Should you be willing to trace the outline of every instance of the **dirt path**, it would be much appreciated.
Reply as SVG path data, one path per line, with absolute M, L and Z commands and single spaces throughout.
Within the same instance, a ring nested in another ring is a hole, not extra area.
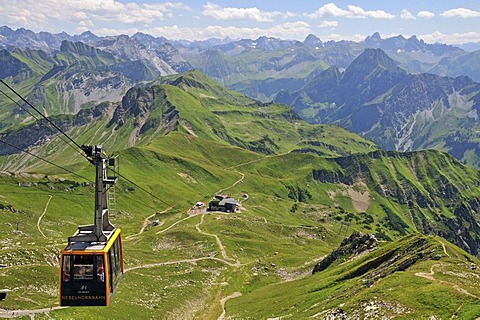
M 242 295 L 240 292 L 235 292 L 230 295 L 221 299 L 220 302 L 222 309 L 223 310 L 221 315 L 216 319 L 218 320 L 224 320 L 226 312 L 225 305 L 226 302 L 231 299 L 238 297 Z
M 240 266 L 240 262 L 239 261 L 229 257 L 228 256 L 224 246 L 223 245 L 219 237 L 215 234 L 206 233 L 200 229 L 200 225 L 203 224 L 204 220 L 205 214 L 203 214 L 200 221 L 196 226 L 197 231 L 201 234 L 208 236 L 211 236 L 215 238 L 218 246 L 219 246 L 220 250 L 221 250 L 222 256 L 225 260 L 235 261 L 234 267 L 235 266 Z
M 444 252 L 446 256 L 450 257 L 450 256 L 447 251 L 444 243 L 439 240 L 438 241 L 442 246 Z
M 229 167 L 229 169 L 231 169 L 246 165 L 261 161 L 267 158 L 273 157 L 277 157 L 289 154 L 293 151 L 291 150 L 280 154 L 268 155 L 264 157 L 252 160 Z M 299 141 L 296 143 L 300 143 L 300 139 Z
M 463 294 L 467 295 L 474 298 L 478 300 L 480 300 L 480 297 L 471 293 L 464 289 L 459 287 L 456 283 L 454 286 L 453 284 L 453 288 L 459 292 Z M 446 283 L 448 282 L 440 281 Z
M 36 314 L 42 313 L 47 314 L 52 311 L 67 308 L 65 307 L 53 307 L 49 308 L 38 309 L 26 310 L 10 310 L 0 309 L 0 317 L 3 318 L 14 318 L 19 317 L 30 316 L 30 318 L 34 319 Z
M 176 264 L 187 263 L 194 263 L 200 261 L 211 260 L 220 262 L 225 264 L 229 266 L 236 267 L 237 265 L 238 264 L 227 261 L 223 259 L 212 257 L 199 257 L 201 258 L 185 259 L 181 260 L 169 261 L 140 265 L 124 269 L 124 273 L 138 269 L 150 268 L 160 266 Z
M 454 313 L 451 317 L 450 320 L 451 318 L 451 320 L 456 318 L 459 311 L 462 307 L 463 307 L 464 303 L 461 303 L 457 309 L 456 309 Z
M 241 172 L 235 170 L 235 172 L 241 175 L 240 179 L 236 181 L 230 186 L 222 189 L 216 192 L 217 194 L 221 193 L 226 190 L 230 189 L 237 185 L 239 183 L 243 182 L 244 178 L 245 178 L 245 174 Z
M 179 260 L 153 263 L 135 266 L 125 269 L 124 273 L 139 269 L 168 265 L 184 263 L 194 263 L 200 261 L 210 260 L 220 262 L 232 267 L 238 267 L 242 264 L 238 260 L 228 257 L 227 253 L 219 237 L 215 234 L 206 233 L 200 229 L 200 226 L 204 221 L 205 214 L 202 214 L 200 222 L 196 226 L 196 230 L 201 234 L 208 236 L 214 237 L 220 249 L 223 259 L 214 257 L 205 257 Z M 0 309 L 0 318 L 11 318 L 23 316 L 29 316 L 34 319 L 36 313 L 43 313 L 47 315 L 51 311 L 66 308 L 64 307 L 51 307 L 51 308 L 24 310 L 8 310 Z M 226 311 L 224 305 L 230 299 L 241 296 L 241 292 L 234 292 L 234 293 L 221 299 L 220 302 L 223 310 L 218 319 L 224 320 Z M 154 213 L 144 219 L 142 227 L 138 233 L 129 236 L 124 239 L 130 239 L 143 233 L 150 221 L 157 213 Z M 160 235 L 186 220 L 199 215 L 195 214 L 184 218 L 174 223 L 168 227 L 155 233 Z M 37 227 L 42 236 L 46 237 L 40 228 L 40 224 L 43 217 L 48 209 L 52 196 L 50 195 L 46 205 L 42 214 L 37 221 Z M 233 187 L 244 180 L 245 175 L 242 172 L 235 171 L 242 176 L 230 186 L 220 190 L 216 193 L 220 193 Z M 159 213 L 161 214 L 171 209 L 171 207 Z M 262 159 L 258 159 L 250 162 L 260 161 Z M 237 166 L 244 165 L 245 164 L 241 164 Z
M 434 272 L 434 267 L 440 267 L 443 265 L 439 263 L 440 264 L 435 264 L 431 266 L 430 271 L 430 273 L 426 273 L 418 272 L 414 274 L 417 276 L 422 277 L 432 281 L 437 281 L 439 282 L 450 286 L 460 293 L 467 295 L 476 299 L 480 300 L 480 297 L 477 296 L 462 288 L 457 285 L 459 284 L 453 284 L 449 282 L 442 280 L 437 280 L 434 278 L 435 270 Z
M 160 234 L 165 232 L 172 228 L 178 224 L 184 221 L 196 216 L 197 215 L 192 215 L 190 216 L 189 216 L 178 221 L 174 223 L 168 227 L 157 232 L 156 233 L 156 234 Z
M 431 266 L 430 271 L 429 273 L 419 272 L 415 273 L 416 276 L 422 277 L 427 279 L 433 281 L 435 280 L 433 276 L 435 274 L 434 267 L 437 267 L 442 265 L 440 264 L 435 264 Z
M 234 263 L 223 259 L 212 257 L 202 257 L 200 258 L 188 259 L 147 264 L 132 267 L 124 269 L 124 273 L 135 270 L 139 269 L 150 268 L 159 266 L 176 264 L 185 263 L 194 263 L 200 261 L 211 260 L 220 262 L 225 264 L 229 266 L 236 267 L 240 265 L 238 262 Z M 43 313 L 48 315 L 49 312 L 56 310 L 67 308 L 58 306 L 54 307 L 40 309 L 20 310 L 10 310 L 0 309 L 0 318 L 13 318 L 20 317 L 29 316 L 33 319 L 35 318 L 35 314 Z M 242 295 L 237 292 L 223 299 L 220 302 L 223 309 L 225 302 L 229 299 Z M 225 312 L 225 308 L 224 310 L 223 315 Z
M 126 239 L 130 239 L 131 238 L 139 235 L 143 233 L 145 229 L 150 223 L 150 219 L 154 217 L 158 214 L 162 214 L 172 209 L 174 207 L 170 207 L 160 212 L 157 212 L 149 216 L 144 219 L 142 227 L 138 233 L 127 236 Z M 163 225 L 165 221 L 161 221 L 163 222 L 159 225 Z
M 141 229 L 140 230 L 138 234 L 139 234 L 143 233 L 146 227 L 150 222 L 150 220 L 148 220 L 152 218 L 157 214 L 155 213 L 145 218 Z
M 44 209 L 43 212 L 38 219 L 37 224 L 37 228 L 44 238 L 45 237 L 46 237 L 44 233 L 43 232 L 40 227 L 40 222 L 41 224 L 42 219 L 47 211 L 51 200 L 52 199 L 52 195 L 49 195 L 49 199 L 48 199 Z

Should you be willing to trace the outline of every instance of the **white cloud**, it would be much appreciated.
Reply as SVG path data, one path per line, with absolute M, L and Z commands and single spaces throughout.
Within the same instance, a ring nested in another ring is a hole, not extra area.
M 343 35 L 333 33 L 325 36 L 322 36 L 322 40 L 329 41 L 331 40 L 336 41 L 340 41 L 342 40 L 359 42 L 365 40 L 366 36 L 364 35 L 359 34 Z
M 338 22 L 336 21 L 322 21 L 322 23 L 318 25 L 318 27 L 323 28 L 336 28 L 338 26 Z
M 274 17 L 283 15 L 281 12 L 275 11 L 272 12 L 262 11 L 255 7 L 249 8 L 222 7 L 216 4 L 208 2 L 204 7 L 203 15 L 212 17 L 217 20 L 249 20 L 259 22 L 273 22 Z
M 86 27 L 90 27 L 94 26 L 93 22 L 92 21 L 87 19 L 87 20 L 80 21 L 79 24 L 81 26 Z
M 366 11 L 359 7 L 351 5 L 347 5 L 348 10 L 354 14 L 354 17 L 364 18 L 383 19 L 391 19 L 395 18 L 395 16 L 382 10 Z
M 479 11 L 475 11 L 468 9 L 462 8 L 458 8 L 456 9 L 452 9 L 439 14 L 444 17 L 465 18 L 478 18 L 480 17 L 480 13 Z
M 400 18 L 406 20 L 412 20 L 416 19 L 414 15 L 407 10 L 405 9 L 403 9 L 400 15 Z
M 76 24 L 80 28 L 85 28 L 86 26 L 80 23 L 88 19 L 94 24 L 116 22 L 120 23 L 148 25 L 157 20 L 163 20 L 171 14 L 173 10 L 190 10 L 189 7 L 181 3 L 170 2 L 151 4 L 147 3 L 133 2 L 124 3 L 114 0 L 41 0 L 26 0 L 16 2 L 15 5 L 8 5 L 2 4 L 2 11 L 0 11 L 0 19 L 5 24 L 14 24 L 23 21 L 29 24 L 25 27 L 47 30 L 60 21 L 61 24 L 70 23 Z M 6 0 L 0 0 L 2 3 Z
M 163 3 L 147 4 L 148 3 L 143 4 L 144 8 L 155 10 L 166 11 L 170 12 L 170 11 L 175 9 L 182 10 L 190 10 L 192 9 L 188 6 L 182 3 L 178 3 L 166 2 L 167 3 Z
M 155 36 L 163 36 L 167 38 L 176 40 L 180 39 L 191 40 L 199 40 L 211 38 L 222 38 L 229 37 L 233 39 L 244 38 L 255 39 L 261 36 L 275 37 L 285 39 L 303 39 L 312 32 L 309 24 L 302 21 L 298 21 L 296 22 L 289 22 L 273 26 L 269 28 L 257 28 L 235 27 L 211 26 L 196 28 L 188 27 L 184 28 L 176 26 L 152 28 L 140 31 Z M 118 34 L 115 30 L 103 30 L 103 33 L 97 32 L 94 33 L 110 35 L 114 32 Z M 129 34 L 135 33 L 133 29 L 129 32 L 123 32 Z
M 337 7 L 334 3 L 329 3 L 321 7 L 316 11 L 314 13 L 308 14 L 307 15 L 308 17 L 313 18 L 335 17 L 345 17 L 349 15 L 350 13 L 346 10 L 341 9 Z
M 284 13 L 284 17 L 286 18 L 290 18 L 299 16 L 299 14 L 292 12 L 288 11 Z
M 137 28 L 102 28 L 92 29 L 88 29 L 93 32 L 95 35 L 100 36 L 111 36 L 124 34 L 127 35 L 132 35 L 138 32 L 142 32 L 144 31 Z
M 425 42 L 432 43 L 438 42 L 448 44 L 461 44 L 473 42 L 480 42 L 480 33 L 478 32 L 457 33 L 447 34 L 437 31 L 433 33 L 429 34 L 419 35 L 419 38 L 423 39 Z
M 93 22 L 91 20 L 85 19 L 87 20 L 83 20 L 78 23 L 78 27 L 76 28 L 76 32 L 78 33 L 82 33 L 89 30 L 94 26 Z
M 422 18 L 430 19 L 431 18 L 435 17 L 435 14 L 429 11 L 420 11 L 417 13 L 417 17 Z
M 329 3 L 319 8 L 319 9 L 314 12 L 306 15 L 308 17 L 314 19 L 318 18 L 333 17 L 356 18 L 362 18 L 385 19 L 393 19 L 395 16 L 382 10 L 366 11 L 360 7 L 351 5 L 347 5 L 347 10 L 340 8 L 333 3 Z

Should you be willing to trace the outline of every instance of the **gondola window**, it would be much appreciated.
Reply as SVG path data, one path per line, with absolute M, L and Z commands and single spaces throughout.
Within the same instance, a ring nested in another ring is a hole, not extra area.
M 65 282 L 70 282 L 71 278 L 71 265 L 70 260 L 71 262 L 71 257 L 70 255 L 66 255 L 65 257 L 64 255 L 62 270 L 62 281 Z
M 91 255 L 76 255 L 75 254 L 73 263 L 74 273 L 74 281 L 91 280 L 93 279 L 93 258 L 95 258 Z
M 97 256 L 97 282 L 105 282 L 105 278 L 104 261 L 103 256 L 99 256 L 101 255 Z

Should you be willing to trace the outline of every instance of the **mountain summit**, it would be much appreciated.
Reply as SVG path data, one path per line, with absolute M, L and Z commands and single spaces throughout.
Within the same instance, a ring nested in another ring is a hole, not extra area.
M 360 56 L 356 58 L 346 70 L 340 82 L 339 94 L 336 99 L 338 104 L 354 104 L 365 103 L 372 100 L 381 93 L 386 91 L 400 81 L 407 74 L 403 69 L 399 68 L 393 60 L 380 49 L 366 49 Z
M 346 70 L 344 78 L 347 82 L 355 73 L 360 77 L 364 77 L 372 72 L 375 68 L 380 68 L 391 73 L 398 73 L 407 74 L 404 70 L 398 67 L 396 62 L 387 55 L 383 50 L 379 49 L 367 49 L 355 59 Z
M 322 41 L 316 36 L 312 34 L 309 34 L 305 39 L 303 43 L 308 46 L 312 48 L 316 48 L 316 49 L 324 47 L 324 45 Z

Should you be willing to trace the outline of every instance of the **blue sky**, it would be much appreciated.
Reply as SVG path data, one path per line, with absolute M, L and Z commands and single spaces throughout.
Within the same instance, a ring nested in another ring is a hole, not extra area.
M 260 1 L 244 0 L 230 1 L 216 0 L 206 1 L 198 0 L 180 1 L 134 0 L 0 0 L 0 24 L 9 26 L 14 29 L 23 27 L 37 32 L 42 31 L 57 33 L 64 31 L 73 35 L 89 30 L 100 36 L 124 34 L 132 35 L 137 32 L 141 32 L 173 39 L 202 40 L 209 38 L 256 38 L 263 35 L 287 39 L 303 40 L 308 34 L 313 33 L 323 40 L 361 40 L 378 31 L 384 38 L 400 34 L 408 37 L 415 35 L 429 43 L 440 42 L 451 44 L 461 44 L 471 42 L 480 42 L 480 0 L 419 0 L 395 1 L 391 0 L 335 1 L 293 0 L 289 1 L 275 0 Z

